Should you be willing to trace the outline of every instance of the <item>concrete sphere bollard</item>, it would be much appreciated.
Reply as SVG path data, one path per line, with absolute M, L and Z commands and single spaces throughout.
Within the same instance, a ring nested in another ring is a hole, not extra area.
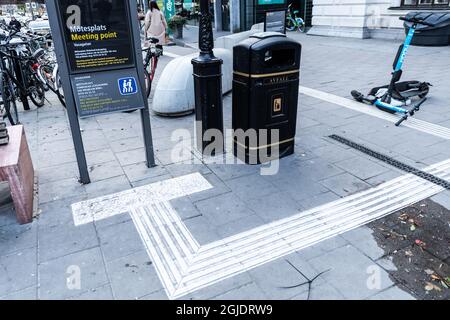
M 165 68 L 159 80 L 155 89 L 152 106 L 152 110 L 157 114 L 163 116 L 180 116 L 190 114 L 194 111 L 195 105 L 193 74 L 193 68 L 191 63 L 191 59 L 199 55 L 196 53 L 191 55 L 175 58 Z M 215 56 L 223 60 L 222 71 L 222 90 L 224 94 L 232 90 L 233 66 L 233 61 L 232 52 L 226 49 L 218 48 L 214 50 Z

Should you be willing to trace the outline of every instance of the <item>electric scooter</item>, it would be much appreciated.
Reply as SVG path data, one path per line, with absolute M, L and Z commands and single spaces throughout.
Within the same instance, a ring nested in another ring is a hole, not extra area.
M 416 29 L 419 24 L 433 27 L 435 25 L 425 21 L 431 14 L 420 13 L 410 18 L 400 17 L 400 20 L 412 23 L 404 43 L 400 46 L 393 65 L 394 70 L 392 74 L 392 78 L 389 85 L 382 86 L 373 88 L 367 96 L 355 90 L 351 92 L 353 98 L 357 101 L 374 105 L 381 110 L 392 114 L 397 113 L 403 114 L 403 117 L 395 125 L 400 126 L 409 116 L 413 116 L 427 99 L 431 84 L 427 82 L 409 81 L 399 82 L 403 72 L 402 68 L 408 50 L 415 33 Z M 419 100 L 415 102 L 412 101 L 413 98 L 418 98 Z

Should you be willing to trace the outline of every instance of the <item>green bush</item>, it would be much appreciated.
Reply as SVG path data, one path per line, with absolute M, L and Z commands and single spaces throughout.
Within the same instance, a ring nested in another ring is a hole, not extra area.
M 176 29 L 180 26 L 184 26 L 187 22 L 187 20 L 186 18 L 179 15 L 175 15 L 171 17 L 168 22 L 168 26 L 171 30 L 175 30 Z

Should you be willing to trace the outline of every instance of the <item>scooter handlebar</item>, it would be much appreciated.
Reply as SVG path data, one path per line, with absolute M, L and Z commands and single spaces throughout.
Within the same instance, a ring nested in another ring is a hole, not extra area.
M 430 23 L 425 21 L 426 20 L 415 18 L 416 17 L 411 18 L 403 17 L 398 18 L 403 21 L 419 24 L 420 24 L 432 27 L 436 26 L 435 25 L 435 24 Z

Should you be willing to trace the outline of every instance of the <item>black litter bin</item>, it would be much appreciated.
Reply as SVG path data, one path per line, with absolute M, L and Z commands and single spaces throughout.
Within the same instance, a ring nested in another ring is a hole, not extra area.
M 233 109 L 234 155 L 249 164 L 257 164 L 284 157 L 294 153 L 297 116 L 301 51 L 301 45 L 297 42 L 288 38 L 284 34 L 273 32 L 264 32 L 252 36 L 234 47 Z M 277 130 L 279 137 L 272 137 L 272 130 Z M 243 137 L 242 132 L 249 134 Z
M 411 12 L 406 15 L 406 18 L 412 18 L 414 15 L 418 18 L 427 18 L 423 21 L 436 25 L 432 27 L 423 25 L 418 25 L 413 39 L 411 44 L 421 46 L 446 46 L 450 44 L 450 12 L 437 13 L 435 12 Z M 405 22 L 404 25 L 407 34 L 413 23 L 410 22 Z

